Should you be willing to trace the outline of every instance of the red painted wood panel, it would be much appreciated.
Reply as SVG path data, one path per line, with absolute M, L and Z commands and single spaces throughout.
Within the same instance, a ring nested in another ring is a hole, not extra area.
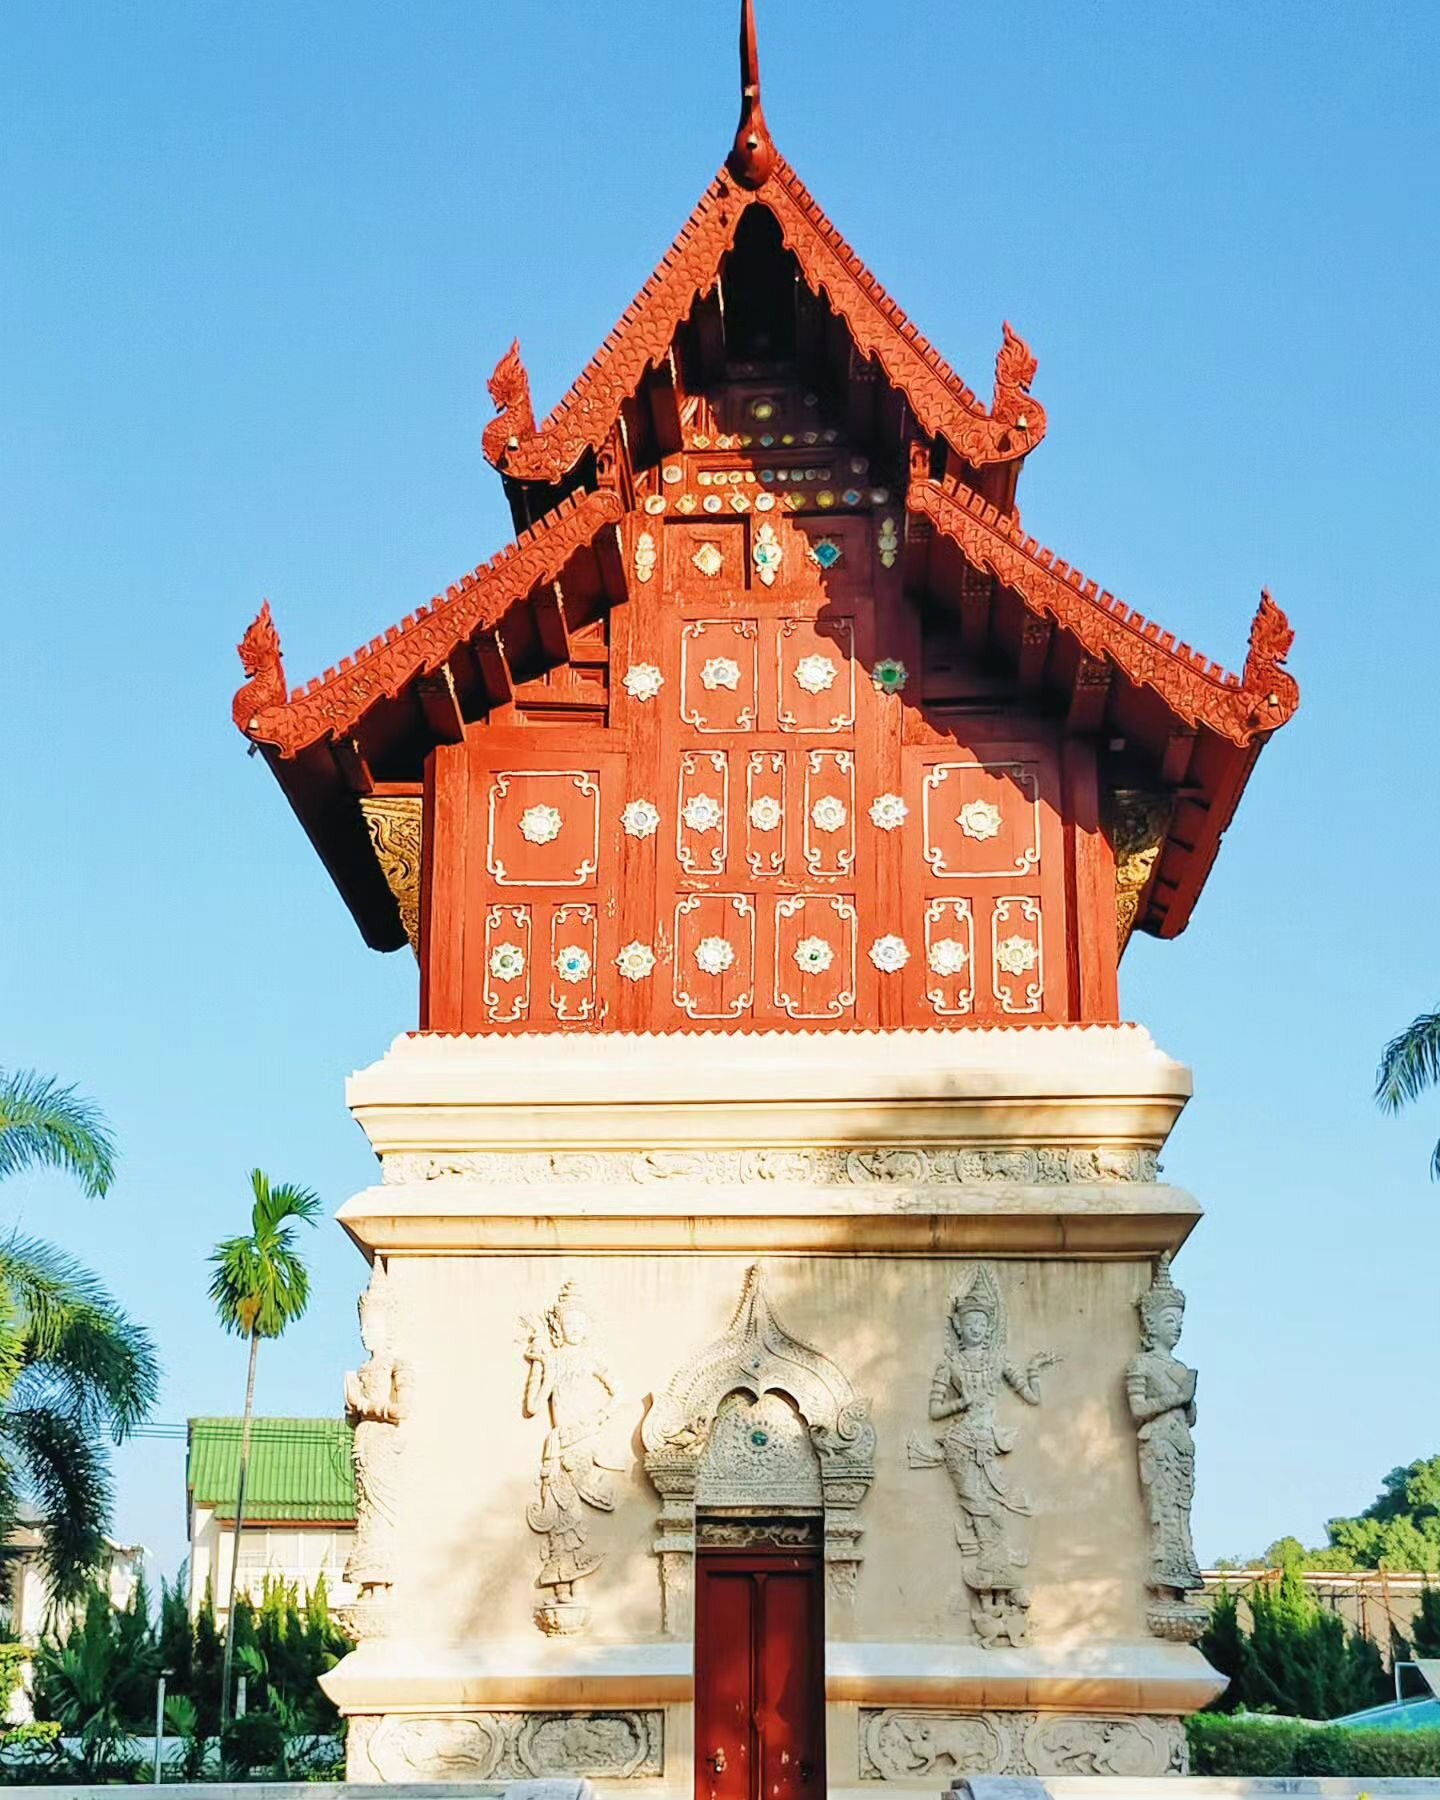
M 700 1552 L 697 1559 L 695 1728 L 697 1800 L 820 1800 L 825 1792 L 824 1736 L 823 1597 L 820 1556 Z
M 622 534 L 631 598 L 610 614 L 603 725 L 508 707 L 433 755 L 429 778 L 422 1018 L 432 1028 L 474 1031 L 796 1029 L 1027 1023 L 1116 1017 L 1113 866 L 1099 822 L 1096 750 L 973 654 L 974 618 L 937 632 L 933 601 L 901 590 L 903 511 L 887 488 L 870 488 L 866 461 L 815 431 L 791 434 L 786 464 L 756 471 L 755 443 L 714 429 L 724 407 L 704 402 L 687 425 L 687 448 L 647 477 Z M 947 630 L 949 674 L 922 694 L 922 668 Z M 887 661 L 903 662 L 909 679 L 889 688 L 874 677 Z M 799 396 L 788 397 L 782 415 L 804 415 Z

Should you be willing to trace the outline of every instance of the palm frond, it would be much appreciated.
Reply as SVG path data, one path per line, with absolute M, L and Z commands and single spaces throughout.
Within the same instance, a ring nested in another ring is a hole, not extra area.
M 105 1546 L 104 1532 L 112 1510 L 113 1488 L 105 1450 L 81 1422 L 63 1410 L 42 1406 L 9 1408 L 0 1420 L 0 1434 L 19 1483 L 38 1512 L 43 1542 L 38 1556 L 55 1600 L 62 1603 L 83 1595 L 101 1561 Z
M 115 1173 L 115 1144 L 108 1124 L 98 1106 L 78 1094 L 73 1086 L 62 1087 L 56 1079 L 33 1071 L 0 1071 L 0 1179 L 33 1167 L 57 1168 L 73 1175 L 90 1197 L 102 1197 L 112 1185 Z
M 217 1244 L 210 1259 L 212 1270 L 209 1293 L 223 1327 L 234 1335 L 276 1338 L 306 1311 L 310 1294 L 308 1273 L 299 1252 L 294 1223 L 314 1225 L 321 1212 L 321 1201 L 311 1190 L 289 1184 L 271 1184 L 263 1172 L 255 1169 L 250 1177 L 253 1198 L 251 1234 L 230 1237 Z
M 1375 1097 L 1382 1110 L 1394 1113 L 1440 1083 L 1440 1010 L 1420 1015 L 1384 1047 L 1377 1070 Z
M 87 1269 L 48 1243 L 16 1236 L 0 1244 L 0 1288 L 14 1312 L 10 1329 L 18 1340 L 20 1372 L 12 1386 L 17 1404 L 60 1406 L 92 1430 L 105 1429 L 118 1441 L 147 1416 L 159 1392 L 160 1370 L 150 1334 L 128 1317 Z M 4 1367 L 5 1327 L 0 1318 L 0 1370 Z
M 320 1216 L 323 1204 L 313 1190 L 291 1183 L 272 1184 L 263 1171 L 255 1169 L 250 1172 L 252 1195 L 252 1228 L 257 1239 L 275 1234 L 289 1219 L 314 1225 Z

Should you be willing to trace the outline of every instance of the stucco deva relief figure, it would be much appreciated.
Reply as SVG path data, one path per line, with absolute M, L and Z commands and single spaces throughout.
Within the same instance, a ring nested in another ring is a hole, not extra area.
M 526 1417 L 545 1416 L 548 1427 L 541 1458 L 538 1500 L 526 1507 L 527 1525 L 544 1539 L 542 1568 L 535 1584 L 550 1596 L 535 1612 L 536 1625 L 548 1635 L 570 1635 L 585 1629 L 590 1611 L 573 1597 L 576 1582 L 597 1570 L 603 1554 L 586 1548 L 588 1528 L 584 1507 L 610 1512 L 616 1503 L 610 1474 L 626 1466 L 622 1447 L 612 1441 L 611 1421 L 620 1390 L 602 1360 L 587 1346 L 592 1322 L 573 1283 L 566 1283 L 542 1321 L 523 1319 L 527 1334 L 523 1353 L 528 1367 L 522 1408 Z
M 1012 1520 L 1031 1514 L 1029 1499 L 1004 1468 L 1003 1460 L 1014 1449 L 1018 1433 L 1000 1424 L 999 1404 L 1006 1386 L 1029 1406 L 1040 1404 L 1039 1376 L 1059 1360 L 1051 1350 L 1035 1352 L 1022 1368 L 1006 1359 L 1006 1313 L 992 1264 L 977 1264 L 968 1269 L 951 1294 L 948 1318 L 953 1344 L 949 1342 L 932 1379 L 929 1407 L 930 1421 L 947 1425 L 940 1441 L 912 1435 L 907 1444 L 911 1468 L 945 1466 L 955 1488 L 959 1511 L 956 1527 L 964 1581 L 971 1594 L 971 1621 L 982 1646 L 1026 1643 L 1030 1598 L 1018 1575 L 1029 1555 L 1015 1540 Z
M 1150 1536 L 1149 1627 L 1156 1636 L 1192 1643 L 1202 1634 L 1208 1615 L 1206 1609 L 1189 1603 L 1187 1596 L 1201 1589 L 1203 1583 L 1192 1541 L 1190 1517 L 1195 1485 L 1195 1448 L 1191 1429 L 1194 1424 L 1197 1375 L 1173 1354 L 1183 1327 L 1185 1297 L 1170 1278 L 1170 1258 L 1164 1254 L 1157 1263 L 1151 1287 L 1138 1301 L 1142 1348 L 1126 1369 L 1126 1394 L 1137 1428 L 1140 1479 L 1147 1504 Z
M 361 1339 L 370 1356 L 359 1370 L 346 1373 L 344 1388 L 346 1416 L 354 1426 L 353 1451 L 357 1510 L 356 1535 L 343 1573 L 359 1592 L 351 1616 L 361 1641 L 384 1635 L 386 1606 L 394 1577 L 393 1559 L 397 1494 L 403 1446 L 399 1429 L 410 1410 L 411 1374 L 407 1364 L 393 1355 L 393 1302 L 386 1263 L 377 1255 L 369 1284 L 358 1302 Z

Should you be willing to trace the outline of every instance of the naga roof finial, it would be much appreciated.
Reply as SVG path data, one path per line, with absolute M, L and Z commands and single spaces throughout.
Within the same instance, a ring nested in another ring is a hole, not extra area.
M 753 0 L 742 0 L 740 41 L 741 109 L 739 124 L 727 165 L 733 178 L 744 187 L 757 190 L 769 179 L 777 160 L 777 153 L 766 123 L 761 102 L 760 70 Z

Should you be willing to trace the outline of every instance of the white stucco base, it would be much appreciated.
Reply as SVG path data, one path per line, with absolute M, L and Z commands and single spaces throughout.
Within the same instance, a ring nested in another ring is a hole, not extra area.
M 352 1723 L 351 1777 L 390 1781 L 564 1772 L 658 1794 L 692 1793 L 692 1644 L 685 1605 L 664 1600 L 656 1538 L 660 1499 L 646 1471 L 639 1427 L 676 1372 L 726 1333 L 751 1264 L 759 1263 L 775 1319 L 869 1401 L 874 1469 L 853 1514 L 862 1531 L 826 1597 L 828 1787 L 936 1791 L 977 1755 L 1026 1774 L 1082 1767 L 1153 1776 L 1180 1766 L 1180 1717 L 1218 1692 L 1220 1680 L 1192 1647 L 1147 1635 L 1147 1531 L 1123 1372 L 1137 1345 L 1135 1305 L 1159 1252 L 1178 1249 L 1200 1215 L 1193 1199 L 1159 1179 L 1155 1158 L 1190 1092 L 1189 1075 L 1135 1026 L 937 1032 L 399 1039 L 382 1061 L 351 1078 L 348 1101 L 382 1160 L 382 1181 L 342 1207 L 340 1221 L 366 1255 L 385 1259 L 394 1344 L 411 1373 L 384 1636 L 364 1643 L 324 1683 Z M 944 1469 L 912 1466 L 906 1441 L 928 1427 L 928 1394 L 956 1282 L 978 1260 L 993 1266 L 1015 1362 L 1053 1349 L 1038 1407 L 1001 1401 L 1018 1443 L 1006 1467 L 1029 1492 L 1029 1639 L 1022 1647 L 987 1648 L 975 1638 L 955 1540 L 955 1499 Z M 541 1544 L 527 1525 L 546 1422 L 522 1415 L 524 1319 L 540 1319 L 567 1281 L 583 1292 L 592 1339 L 620 1391 L 613 1418 L 628 1443 L 613 1513 L 586 1512 L 587 1544 L 604 1562 L 576 1587 L 588 1615 L 583 1636 L 547 1637 L 535 1625 Z

